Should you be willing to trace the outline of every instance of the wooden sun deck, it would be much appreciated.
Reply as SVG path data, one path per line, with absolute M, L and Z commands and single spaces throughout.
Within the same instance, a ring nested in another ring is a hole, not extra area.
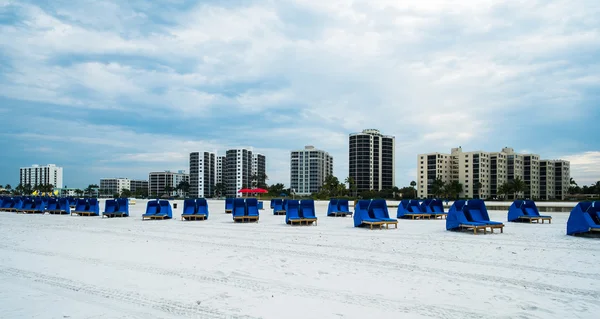
M 231 214 L 232 213 L 232 209 L 225 209 L 225 213 L 227 214 Z
M 73 211 L 72 210 L 71 215 L 77 214 L 75 215 L 82 216 L 99 216 L 94 212 L 78 211 Z
M 484 225 L 480 226 L 470 225 L 465 225 L 461 224 L 459 227 L 462 229 L 466 229 L 468 230 L 473 229 L 473 233 L 476 234 L 479 230 L 483 230 L 484 234 L 487 234 L 487 229 L 489 228 L 491 233 L 494 233 L 494 229 L 495 229 L 499 228 L 502 234 L 503 230 L 504 224 L 498 225 Z
M 2 208 L 4 209 L 0 209 L 0 211 L 5 212 L 18 212 L 18 210 L 14 208 Z
M 314 223 L 315 226 L 317 226 L 317 219 L 315 218 L 305 218 L 303 219 L 290 219 L 289 221 L 292 226 L 295 224 L 299 225 L 303 225 L 303 223 L 306 223 L 307 227 L 308 225 L 312 225 Z
M 142 215 L 142 220 L 150 219 L 151 220 L 160 220 L 169 219 L 169 216 L 165 215 L 152 215 L 146 216 Z
M 259 216 L 237 216 L 239 217 L 234 217 L 234 222 L 243 222 L 241 223 L 248 222 L 257 222 L 257 224 L 259 220 Z
M 546 220 L 551 224 L 552 217 L 548 216 L 543 216 L 545 217 L 539 216 L 522 216 L 518 218 L 518 220 L 523 221 L 527 221 L 530 223 L 540 223 L 541 220 L 542 225 Z
M 279 210 L 277 211 L 276 212 L 275 210 L 274 215 L 286 215 L 286 210 Z
M 410 217 L 412 219 L 431 219 L 432 215 L 433 214 L 406 214 L 403 216 Z
M 329 213 L 328 216 L 333 217 L 345 217 L 349 215 L 351 216 L 353 214 L 350 212 L 331 212 L 333 213 Z
M 431 216 L 432 218 L 437 219 L 439 217 L 441 219 L 447 219 L 447 213 L 433 213 Z
M 44 214 L 45 212 L 46 211 L 42 211 L 34 209 L 27 209 L 25 210 L 20 210 L 21 213 L 30 214 Z
M 193 214 L 195 215 L 183 215 L 181 216 L 181 220 L 206 220 L 207 216 L 205 215 L 199 215 Z
M 363 220 L 363 224 L 371 226 L 370 227 L 370 229 L 373 229 L 373 226 L 379 226 L 379 229 L 383 229 L 384 224 L 385 226 L 385 228 L 388 229 L 390 224 L 395 225 L 396 230 L 397 229 L 398 223 L 397 221 L 391 221 L 373 222 L 364 222 Z
M 118 212 L 114 213 L 104 213 L 102 214 L 102 218 L 107 217 L 107 218 L 124 217 L 128 217 L 128 214 L 121 212 Z
M 49 214 L 58 215 L 62 215 L 69 214 L 69 213 L 63 210 L 51 210 L 47 211 Z

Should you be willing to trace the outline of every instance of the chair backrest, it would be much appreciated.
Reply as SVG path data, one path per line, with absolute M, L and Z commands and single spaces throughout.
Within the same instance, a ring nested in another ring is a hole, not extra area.
M 146 213 L 144 214 L 148 215 L 152 215 L 158 213 L 160 210 L 159 200 L 151 200 L 147 202 Z
M 304 199 L 300 201 L 301 213 L 304 218 L 314 218 L 315 216 L 314 200 L 310 199 Z
M 105 206 L 104 211 L 107 212 L 115 212 L 117 208 L 117 203 L 115 199 L 109 199 L 105 201 Z
M 349 203 L 347 199 L 339 199 L 338 202 L 338 211 L 341 212 L 349 212 Z
M 388 219 L 389 217 L 389 213 L 387 209 L 387 205 L 385 200 L 383 199 L 375 199 L 371 201 L 369 208 L 369 209 L 372 213 L 371 212 L 370 217 L 372 214 L 372 218 L 379 219 Z
M 226 198 L 225 201 L 225 209 L 233 209 L 233 207 L 235 200 L 234 198 Z
M 201 214 L 208 215 L 208 206 L 207 202 L 205 198 L 200 198 L 196 200 L 196 214 Z
M 233 198 L 233 203 L 232 212 L 233 216 L 242 216 L 247 215 L 246 204 L 245 200 L 242 198 L 235 198 L 234 200 Z
M 185 199 L 183 204 L 183 214 L 187 215 L 191 214 L 195 214 L 197 210 L 197 201 L 194 199 Z

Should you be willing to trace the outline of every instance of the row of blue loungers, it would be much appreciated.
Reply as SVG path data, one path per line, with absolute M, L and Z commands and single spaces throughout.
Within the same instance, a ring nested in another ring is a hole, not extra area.
M 437 199 L 427 199 L 421 202 L 417 200 L 402 200 L 398 206 L 397 213 L 397 218 L 408 219 L 429 219 L 433 218 L 435 219 L 439 218 L 444 219 L 447 217 L 447 213 L 444 210 L 443 204 L 441 200 Z
M 23 213 L 42 214 L 76 215 L 85 216 L 99 216 L 99 204 L 97 198 L 72 198 L 38 197 L 12 197 L 10 198 L 2 198 L 0 201 L 0 211 Z M 116 209 L 108 212 L 108 218 L 112 214 L 128 215 L 129 211 L 128 206 L 128 199 L 119 199 L 122 209 Z M 111 206 L 110 199 L 107 203 L 107 209 L 114 207 L 119 207 L 119 204 Z

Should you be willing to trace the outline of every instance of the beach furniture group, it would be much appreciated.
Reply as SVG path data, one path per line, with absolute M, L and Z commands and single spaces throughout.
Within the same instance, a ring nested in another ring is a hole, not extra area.
M 94 198 L 81 198 L 76 201 L 75 209 L 71 210 L 71 215 L 86 216 L 100 216 L 98 199 Z
M 314 224 L 316 226 L 317 222 L 317 218 L 315 214 L 315 209 L 314 200 L 310 199 L 306 199 L 302 200 L 287 200 L 285 209 L 286 215 L 285 220 L 286 224 L 293 225 L 310 225 Z
M 259 217 L 258 200 L 255 198 L 233 198 L 232 215 L 234 222 L 259 222 Z
M 118 198 L 116 199 L 110 199 L 105 201 L 105 208 L 103 214 L 102 212 L 102 217 L 112 218 L 119 217 L 129 217 L 129 198 Z
M 353 218 L 355 227 L 368 227 L 372 230 L 374 226 L 382 229 L 384 225 L 387 229 L 391 225 L 395 225 L 396 229 L 398 223 L 397 219 L 390 218 L 386 202 L 384 199 L 374 199 L 372 200 L 360 200 L 355 204 Z
M 567 222 L 567 235 L 578 236 L 600 236 L 600 201 L 593 202 L 580 202 L 572 209 Z
M 550 224 L 553 217 L 540 215 L 539 211 L 534 201 L 528 200 L 515 200 L 509 208 L 508 217 L 508 221 L 513 222 L 543 223 L 547 220 Z
M 352 215 L 352 212 L 350 212 L 349 207 L 349 203 L 347 199 L 330 199 L 328 206 L 327 215 L 327 216 L 332 217 L 345 217 L 348 215 Z
M 271 207 L 273 211 L 273 215 L 286 215 L 286 211 L 285 206 L 288 200 L 286 199 L 273 199 L 271 202 Z
M 207 201 L 203 198 L 199 198 L 197 199 L 188 199 L 184 200 L 183 212 L 181 216 L 181 220 L 204 220 L 208 219 L 209 214 Z
M 441 200 L 437 199 L 426 199 L 421 202 L 414 200 L 403 200 L 399 203 L 397 211 L 397 219 L 436 219 L 438 218 L 443 219 L 447 218 L 447 214 L 444 210 L 443 204 Z
M 150 219 L 151 220 L 157 220 L 172 219 L 172 208 L 170 202 L 167 200 L 152 200 L 148 201 L 145 214 L 142 215 L 142 220 Z
M 450 207 L 446 221 L 446 229 L 451 231 L 462 230 L 473 230 L 474 235 L 475 234 L 482 229 L 485 235 L 488 230 L 493 233 L 495 229 L 499 229 L 501 233 L 503 233 L 504 223 L 490 220 L 484 201 L 479 199 L 474 199 L 472 200 L 458 200 Z

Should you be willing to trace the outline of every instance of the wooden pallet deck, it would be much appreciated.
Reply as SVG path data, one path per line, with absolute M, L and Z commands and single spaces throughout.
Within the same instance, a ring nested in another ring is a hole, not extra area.
M 71 212 L 71 215 L 73 215 L 75 214 L 79 216 L 99 216 L 96 213 L 92 212 L 75 211 Z
M 304 219 L 296 219 L 292 220 L 291 218 L 289 221 L 291 226 L 292 225 L 297 224 L 302 226 L 305 222 L 308 227 L 308 225 L 312 225 L 314 223 L 315 226 L 317 226 L 317 219 L 315 218 L 309 218 L 311 219 L 306 218 Z
M 328 216 L 333 217 L 345 217 L 349 215 L 351 216 L 353 214 L 350 212 L 331 212 L 333 213 L 329 213 Z
M 435 213 L 431 215 L 434 219 L 438 219 L 438 217 L 441 219 L 447 219 L 447 215 L 446 213 L 436 214 Z
M 250 222 L 254 222 L 258 223 L 259 219 L 259 216 L 241 216 L 237 217 L 234 217 L 234 222 L 243 222 L 241 223 Z
M 552 217 L 530 216 L 521 216 L 523 217 L 519 217 L 518 220 L 531 223 L 540 223 L 541 220 L 542 225 L 546 220 L 551 224 Z
M 188 221 L 195 220 L 206 220 L 207 216 L 205 215 L 182 215 L 181 218 L 181 220 L 190 220 Z
M 503 230 L 504 224 L 498 225 L 484 225 L 480 226 L 468 225 L 462 225 L 462 223 L 459 227 L 463 229 L 467 229 L 468 230 L 473 229 L 473 233 L 476 234 L 479 230 L 483 230 L 484 234 L 487 234 L 487 229 L 489 228 L 491 233 L 494 233 L 494 229 L 500 229 L 501 233 L 503 233 Z
M 431 219 L 432 215 L 430 214 L 406 214 L 403 216 L 410 217 L 412 219 L 423 219 L 428 218 L 426 219 Z
M 373 226 L 379 226 L 379 229 L 383 229 L 383 227 L 384 225 L 386 229 L 389 229 L 389 225 L 395 225 L 396 230 L 398 227 L 398 222 L 396 221 L 382 221 L 380 222 L 363 222 L 363 224 L 371 226 L 370 227 L 370 229 L 373 229 Z
M 51 211 L 46 211 L 50 214 L 55 215 L 59 215 L 70 214 L 63 210 L 49 210 Z
M 169 219 L 169 216 L 164 215 L 160 215 L 156 216 L 157 215 L 143 216 L 142 214 L 142 220 L 150 219 L 151 220 L 160 220 Z
M 279 211 L 275 211 L 274 214 L 275 215 L 286 215 L 286 211 L 284 210 L 277 210 Z
M 225 212 L 227 214 L 231 214 L 232 212 L 232 210 L 230 209 L 226 209 Z
M 124 213 L 110 213 L 104 214 L 103 212 L 102 217 L 103 219 L 104 217 L 109 218 L 124 217 L 128 217 L 128 214 Z
M 33 209 L 29 209 L 27 210 L 21 210 L 20 212 L 27 214 L 44 214 L 45 212 L 46 211 L 42 211 Z

